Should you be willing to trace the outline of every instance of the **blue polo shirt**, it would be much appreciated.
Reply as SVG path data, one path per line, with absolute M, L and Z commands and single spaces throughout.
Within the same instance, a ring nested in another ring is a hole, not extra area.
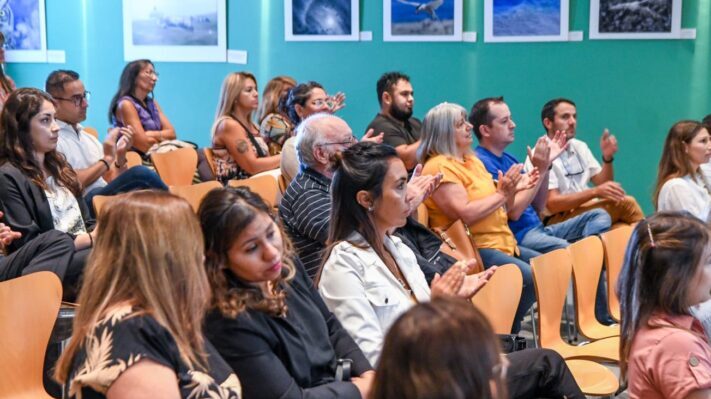
M 512 165 L 519 163 L 513 156 L 505 152 L 500 157 L 480 146 L 475 147 L 476 154 L 483 163 L 488 172 L 492 174 L 493 179 L 497 182 L 499 170 L 505 173 Z M 536 227 L 542 224 L 542 223 L 534 207 L 530 204 L 524 211 L 517 221 L 509 220 L 508 224 L 516 239 L 520 243 L 527 232 Z

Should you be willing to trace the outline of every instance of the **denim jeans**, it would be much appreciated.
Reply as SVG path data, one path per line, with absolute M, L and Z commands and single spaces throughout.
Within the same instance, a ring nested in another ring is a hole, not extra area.
M 95 218 L 95 213 L 92 202 L 95 195 L 109 196 L 116 195 L 121 193 L 145 189 L 153 189 L 168 190 L 168 188 L 154 171 L 144 166 L 135 166 L 127 170 L 103 187 L 93 189 L 83 197 L 90 211 L 91 217 Z
M 540 225 L 527 232 L 519 244 L 542 253 L 546 253 L 556 249 L 566 248 L 570 243 L 585 237 L 602 233 L 610 229 L 611 223 L 611 218 L 605 210 L 598 208 L 586 212 L 565 221 L 547 226 Z M 610 324 L 612 320 L 607 306 L 607 292 L 605 284 L 605 275 L 603 270 L 598 282 L 595 305 L 595 313 L 597 320 L 605 324 Z
M 531 268 L 528 262 L 532 258 L 541 255 L 539 252 L 523 247 L 519 247 L 520 253 L 518 257 L 508 255 L 496 249 L 484 248 L 479 248 L 479 252 L 485 267 L 498 266 L 510 263 L 514 264 L 518 267 L 522 274 L 523 280 L 523 284 L 521 296 L 514 320 L 512 331 L 513 334 L 517 334 L 520 330 L 522 320 L 532 305 L 535 301 L 535 293 L 532 276 Z

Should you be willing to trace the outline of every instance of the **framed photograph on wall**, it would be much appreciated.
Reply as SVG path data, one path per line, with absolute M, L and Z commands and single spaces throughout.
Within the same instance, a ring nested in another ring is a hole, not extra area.
M 128 61 L 144 58 L 148 58 L 154 61 L 181 62 L 226 62 L 226 0 L 183 0 L 179 2 L 168 0 L 123 0 L 124 59 Z
M 591 0 L 590 15 L 590 39 L 673 39 L 680 38 L 681 24 L 682 0 Z
M 47 62 L 47 55 L 45 5 L 44 0 L 0 0 L 0 28 L 5 38 L 5 57 L 8 62 Z
M 285 28 L 285 41 L 359 41 L 359 0 L 284 0 Z
M 535 42 L 558 41 L 568 41 L 569 19 L 569 0 L 484 0 L 484 42 Z
M 463 23 L 462 0 L 424 0 L 420 1 L 402 0 L 383 0 L 383 23 L 384 41 L 461 41 Z

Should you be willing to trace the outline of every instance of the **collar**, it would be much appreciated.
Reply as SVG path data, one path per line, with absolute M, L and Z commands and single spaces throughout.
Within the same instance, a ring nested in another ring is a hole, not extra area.
M 674 327 L 698 332 L 703 334 L 703 328 L 698 320 L 690 315 L 672 315 L 661 313 L 656 313 L 651 316 L 647 322 L 647 325 L 651 327 L 660 327 L 664 326 L 669 327 Z
M 500 157 L 491 151 L 484 147 L 480 145 L 478 145 L 476 149 L 485 153 L 495 158 L 500 161 L 503 160 L 504 156 L 506 154 L 504 151 Z
M 55 120 L 61 131 L 62 130 L 68 130 L 74 132 L 78 137 L 80 134 L 84 129 L 84 128 L 81 124 L 77 124 L 77 129 L 76 129 L 70 124 L 58 119 Z
M 328 192 L 330 190 L 331 180 L 325 176 L 320 173 L 309 167 L 306 167 L 302 173 L 310 179 L 315 181 L 325 187 Z

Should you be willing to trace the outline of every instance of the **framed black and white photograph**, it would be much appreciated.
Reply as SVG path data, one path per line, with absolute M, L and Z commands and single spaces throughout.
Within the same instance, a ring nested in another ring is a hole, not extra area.
M 226 7 L 225 0 L 182 0 L 178 2 L 169 0 L 123 0 L 124 52 L 124 59 L 128 61 L 144 58 L 148 58 L 154 61 L 181 62 L 226 62 Z
M 529 42 L 568 41 L 569 17 L 569 0 L 484 0 L 484 23 L 485 27 L 484 42 Z
M 420 1 L 404 0 L 383 0 L 383 21 L 384 41 L 462 41 L 463 23 L 462 0 L 424 0 Z
M 284 0 L 285 20 L 285 41 L 359 41 L 359 0 Z
M 0 0 L 0 28 L 5 38 L 5 57 L 8 62 L 47 62 L 47 56 L 45 7 L 44 0 Z
M 590 39 L 680 39 L 682 2 L 681 0 L 591 0 L 590 17 Z

